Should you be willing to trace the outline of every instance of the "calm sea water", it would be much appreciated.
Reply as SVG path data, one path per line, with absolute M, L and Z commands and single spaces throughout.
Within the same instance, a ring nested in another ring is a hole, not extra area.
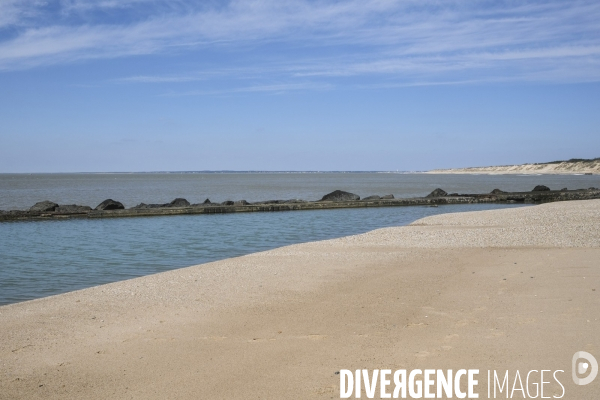
M 506 205 L 449 205 L 436 208 L 424 207 L 404 207 L 264 213 L 183 216 L 120 219 L 11 222 L 0 223 L 0 305 L 22 301 L 206 262 L 242 255 L 296 243 L 332 238 L 361 233 L 381 227 L 404 225 L 422 217 L 442 213 L 513 207 Z M 398 197 L 422 196 L 439 186 L 450 192 L 485 192 L 497 188 L 514 191 L 527 190 L 538 184 L 545 184 L 553 188 L 585 188 L 600 185 L 598 176 L 493 176 L 351 173 L 330 174 L 106 174 L 0 175 L 0 209 L 27 208 L 35 202 L 46 199 L 65 204 L 85 204 L 94 206 L 109 196 L 130 206 L 143 202 L 166 202 L 176 197 L 185 197 L 193 203 L 208 197 L 213 201 L 232 199 L 258 200 L 299 198 L 314 200 L 335 189 L 349 190 L 362 196 L 391 193 Z
M 437 207 L 402 207 L 305 211 L 270 213 L 254 213 L 111 219 L 0 223 L 0 305 L 27 300 L 192 265 L 251 253 L 291 244 L 332 238 L 360 233 L 383 227 L 404 225 L 422 217 L 442 213 L 507 207 L 494 205 L 449 205 Z

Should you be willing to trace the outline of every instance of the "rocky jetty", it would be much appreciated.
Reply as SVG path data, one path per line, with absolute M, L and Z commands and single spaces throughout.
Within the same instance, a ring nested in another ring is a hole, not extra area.
M 377 195 L 373 195 L 365 197 L 360 200 L 364 201 L 383 200 L 389 200 L 394 199 L 394 196 L 391 194 L 382 196 Z
M 545 191 L 549 191 L 551 190 L 548 186 L 542 185 L 538 185 L 534 187 L 533 192 Z
M 86 213 L 92 210 L 91 207 L 87 206 L 75 205 L 59 205 L 58 207 L 54 209 L 54 212 L 60 214 L 81 214 Z
M 34 215 L 38 213 L 50 213 L 48 212 L 59 214 L 79 214 L 86 213 L 92 210 L 90 206 L 74 205 L 60 205 L 56 203 L 49 201 L 43 201 L 37 203 L 31 207 L 28 212 Z
M 95 210 L 110 210 L 125 209 L 124 205 L 121 203 L 117 201 L 115 201 L 111 199 L 106 199 L 108 200 L 105 200 L 96 207 Z
M 358 195 L 348 192 L 337 190 L 324 196 L 319 201 L 307 201 L 298 199 L 280 200 L 269 200 L 251 203 L 244 200 L 233 201 L 229 200 L 221 203 L 212 203 L 208 198 L 202 203 L 192 204 L 184 198 L 177 198 L 167 204 L 149 204 L 141 203 L 127 210 L 120 202 L 110 199 L 105 200 L 94 209 L 83 205 L 62 205 L 49 201 L 38 202 L 28 210 L 0 211 L 0 221 L 60 219 L 69 218 L 98 218 L 198 214 L 308 210 L 343 208 L 383 207 L 396 206 L 435 206 L 447 204 L 502 203 L 540 203 L 575 200 L 600 199 L 600 190 L 593 187 L 588 189 L 568 190 L 564 188 L 560 190 L 550 190 L 547 186 L 537 185 L 532 192 L 506 192 L 500 189 L 494 189 L 491 193 L 479 194 L 470 194 L 448 193 L 439 187 L 425 197 L 405 198 L 395 199 L 393 195 L 371 195 L 361 200 Z
M 433 197 L 443 197 L 448 195 L 449 194 L 445 191 L 439 188 L 437 188 L 428 195 L 426 197 L 430 198 Z
M 356 201 L 360 200 L 360 196 L 357 195 L 349 192 L 347 192 L 340 190 L 335 190 L 335 191 L 328 194 L 322 197 L 320 201 Z
M 164 208 L 173 208 L 188 207 L 192 205 L 185 199 L 183 198 L 177 198 L 172 201 L 168 203 L 160 204 L 149 204 L 141 203 L 133 207 L 133 208 L 137 209 L 141 209 Z
M 306 200 L 296 199 L 290 199 L 288 200 L 270 200 L 252 203 L 252 204 L 257 205 L 282 204 L 286 204 L 303 203 L 307 203 L 307 201 Z
M 53 211 L 60 206 L 56 203 L 49 201 L 43 201 L 35 204 L 28 210 L 31 212 L 49 212 Z
M 190 204 L 186 199 L 182 198 L 177 198 L 166 205 L 163 206 L 168 207 L 186 207 L 190 206 Z

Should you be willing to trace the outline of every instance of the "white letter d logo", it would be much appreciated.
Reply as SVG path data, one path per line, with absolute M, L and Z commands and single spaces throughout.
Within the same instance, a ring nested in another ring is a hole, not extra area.
M 591 354 L 584 351 L 580 351 L 575 353 L 572 359 L 572 377 L 575 384 L 580 385 L 586 385 L 592 382 L 596 377 L 598 373 L 598 363 L 596 359 Z M 579 378 L 578 375 L 582 375 L 586 373 L 590 369 L 589 375 L 585 378 Z M 579 359 L 584 359 L 587 361 L 582 361 L 578 362 Z

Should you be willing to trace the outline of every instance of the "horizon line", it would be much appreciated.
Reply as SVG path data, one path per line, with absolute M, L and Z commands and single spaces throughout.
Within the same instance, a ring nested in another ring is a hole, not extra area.
M 157 170 L 155 171 L 87 171 L 65 172 L 0 172 L 0 175 L 17 174 L 152 174 L 152 173 L 156 174 L 160 173 L 165 174 L 183 174 L 206 173 L 422 173 L 430 170 L 418 170 L 413 171 L 403 170 L 271 170 L 189 170 L 174 171 L 162 170 Z

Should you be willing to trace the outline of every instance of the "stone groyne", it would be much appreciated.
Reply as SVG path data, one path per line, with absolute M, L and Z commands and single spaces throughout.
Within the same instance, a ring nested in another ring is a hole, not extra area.
M 531 192 L 507 192 L 497 189 L 485 194 L 469 194 L 447 193 L 441 189 L 436 189 L 426 197 L 404 198 L 395 199 L 392 195 L 380 196 L 371 196 L 361 199 L 358 195 L 338 190 L 324 196 L 321 200 L 315 201 L 293 200 L 274 200 L 250 203 L 243 200 L 213 203 L 208 200 L 198 204 L 190 204 L 186 199 L 178 198 L 167 204 L 141 204 L 127 209 L 119 202 L 108 198 L 94 209 L 88 206 L 72 205 L 61 205 L 48 201 L 38 202 L 28 210 L 0 211 L 0 221 L 55 220 L 74 218 L 106 218 L 129 217 L 232 213 L 243 212 L 265 212 L 352 208 L 410 206 L 435 206 L 449 204 L 497 203 L 501 204 L 526 203 L 536 204 L 559 201 L 600 199 L 600 189 L 595 188 L 572 190 L 551 190 L 545 186 L 536 186 Z

